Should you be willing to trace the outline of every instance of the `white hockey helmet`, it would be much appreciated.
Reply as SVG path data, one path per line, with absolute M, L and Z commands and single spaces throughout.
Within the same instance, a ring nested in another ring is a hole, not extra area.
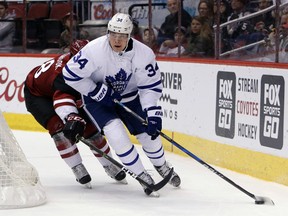
M 132 32 L 133 26 L 133 24 L 131 16 L 127 14 L 122 13 L 118 13 L 114 15 L 108 23 L 108 33 L 109 31 L 117 33 L 129 34 L 128 35 L 129 38 L 131 33 Z

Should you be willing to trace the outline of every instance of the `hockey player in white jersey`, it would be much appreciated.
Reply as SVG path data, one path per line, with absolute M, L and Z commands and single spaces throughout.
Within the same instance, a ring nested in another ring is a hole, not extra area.
M 162 92 L 162 85 L 160 77 L 160 72 L 156 60 L 155 55 L 149 47 L 130 37 L 133 26 L 131 17 L 128 14 L 116 13 L 109 22 L 107 34 L 90 42 L 68 62 L 62 72 L 65 82 L 83 95 L 84 108 L 97 127 L 103 131 L 110 144 L 123 164 L 141 178 L 150 184 L 155 182 L 145 170 L 143 165 L 136 149 L 130 140 L 123 123 L 132 135 L 135 135 L 139 142 L 140 142 L 145 153 L 155 168 L 162 177 L 168 176 L 171 167 L 166 161 L 163 146 L 159 134 L 162 128 L 162 109 L 157 104 Z M 147 126 L 141 124 L 138 120 L 131 116 L 121 107 L 114 103 L 113 99 L 116 99 L 145 119 L 147 119 Z M 179 187 L 181 182 L 180 177 L 174 171 L 169 183 L 175 187 Z M 146 194 L 149 195 L 153 192 L 142 185 Z M 69 134 L 74 137 L 78 134 Z

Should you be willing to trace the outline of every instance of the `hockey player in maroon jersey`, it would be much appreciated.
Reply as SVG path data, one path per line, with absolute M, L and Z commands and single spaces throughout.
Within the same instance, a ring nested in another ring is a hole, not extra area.
M 62 75 L 62 69 L 71 57 L 74 55 L 90 41 L 85 40 L 76 40 L 70 45 L 70 53 L 61 55 L 47 61 L 31 70 L 26 79 L 25 83 L 24 92 L 26 108 L 43 127 L 48 130 L 57 147 L 61 157 L 72 170 L 78 182 L 91 188 L 91 178 L 82 162 L 82 159 L 77 147 L 75 138 L 69 139 L 64 137 L 65 130 L 74 130 L 74 133 L 84 137 L 108 155 L 112 157 L 109 146 L 104 137 L 99 132 L 89 119 L 85 113 L 81 108 L 81 96 L 73 89 L 64 82 Z M 126 175 L 124 171 L 121 170 L 109 161 L 92 150 L 93 153 L 99 161 L 108 175 L 117 181 L 127 183 L 125 179 Z

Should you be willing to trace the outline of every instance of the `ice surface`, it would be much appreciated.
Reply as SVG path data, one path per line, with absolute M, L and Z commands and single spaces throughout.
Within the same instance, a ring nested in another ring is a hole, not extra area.
M 288 187 L 278 184 L 264 181 L 224 169 L 212 166 L 239 185 L 255 195 L 269 197 L 275 202 L 275 206 L 265 205 L 255 205 L 254 200 L 200 164 L 190 157 L 184 157 L 167 152 L 166 157 L 169 162 L 172 163 L 175 169 L 182 178 L 182 183 L 181 188 L 176 189 L 169 185 L 160 190 L 161 198 L 150 198 L 145 195 L 140 185 L 136 180 L 129 176 L 127 177 L 128 185 L 119 184 L 107 176 L 97 160 L 90 151 L 84 144 L 78 143 L 79 148 L 85 165 L 92 177 L 92 189 L 85 188 L 77 183 L 72 172 L 60 157 L 53 142 L 48 133 L 19 131 L 15 130 L 13 132 L 17 140 L 21 146 L 29 161 L 35 166 L 39 173 L 42 184 L 46 189 L 48 199 L 46 204 L 37 207 L 11 210 L 2 210 L 1 215 L 10 216 L 30 216 L 34 215 L 49 216 L 144 216 L 240 216 L 283 216 L 288 214 Z M 137 145 L 138 151 L 146 168 L 152 175 L 155 180 L 159 181 L 160 177 L 153 168 L 151 164 L 143 153 L 140 147 Z

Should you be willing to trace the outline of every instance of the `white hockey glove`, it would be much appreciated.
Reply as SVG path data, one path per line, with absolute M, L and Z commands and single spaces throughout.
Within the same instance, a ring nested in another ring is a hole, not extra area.
M 98 82 L 96 87 L 93 92 L 92 94 L 92 91 L 89 95 L 90 97 L 100 103 L 101 103 L 106 106 L 111 107 L 115 106 L 114 99 L 116 99 L 119 101 L 122 99 L 120 94 L 119 93 L 114 91 L 109 87 L 103 83 Z M 95 95 L 92 95 L 93 94 Z

